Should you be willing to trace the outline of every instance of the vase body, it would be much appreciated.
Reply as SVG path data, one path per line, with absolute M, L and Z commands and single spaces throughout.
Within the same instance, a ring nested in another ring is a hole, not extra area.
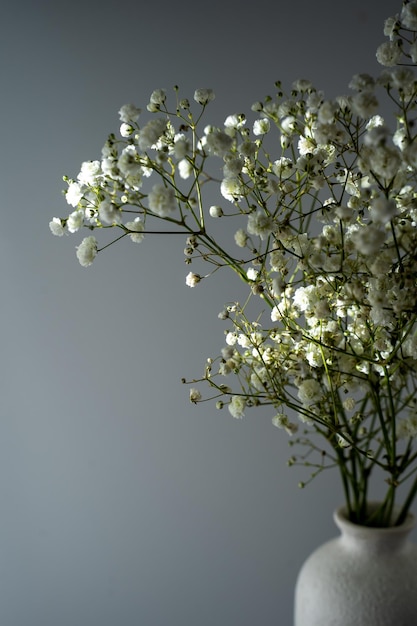
M 374 528 L 356 525 L 348 521 L 342 507 L 335 512 L 334 519 L 341 532 L 340 536 L 322 545 L 306 560 L 299 573 L 295 591 L 295 626 L 417 626 L 417 545 L 411 542 L 408 536 L 414 525 L 414 517 L 410 514 L 402 526 L 387 528 Z

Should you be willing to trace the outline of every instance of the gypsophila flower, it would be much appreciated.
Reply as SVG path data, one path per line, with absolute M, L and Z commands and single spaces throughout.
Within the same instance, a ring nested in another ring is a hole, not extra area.
M 258 272 L 255 268 L 251 267 L 247 269 L 247 275 L 248 279 L 255 282 L 258 276 Z
M 234 237 L 236 245 L 240 247 L 245 247 L 248 239 L 248 235 L 247 234 L 243 229 L 239 229 L 235 234 Z
M 355 74 L 352 78 L 349 84 L 349 88 L 356 91 L 373 90 L 375 86 L 375 79 L 370 75 L 366 73 L 360 74 Z
M 202 397 L 201 393 L 198 389 L 194 388 L 190 388 L 189 394 L 190 402 L 195 403 L 196 403 L 200 401 Z
M 99 205 L 98 210 L 98 214 L 101 222 L 105 224 L 113 224 L 121 222 L 121 212 L 119 208 L 111 202 L 111 200 L 107 198 L 102 201 Z
M 247 226 L 247 230 L 249 234 L 257 235 L 263 239 L 269 235 L 272 231 L 274 226 L 272 218 L 266 214 L 262 211 L 258 211 L 249 215 L 248 220 Z
M 65 231 L 64 225 L 62 224 L 62 220 L 59 218 L 54 217 L 49 223 L 49 227 L 52 233 L 56 236 L 63 236 Z
M 158 89 L 153 91 L 150 97 L 150 101 L 147 107 L 149 111 L 158 111 L 163 104 L 165 103 L 166 99 L 166 91 L 163 89 Z
M 190 150 L 190 145 L 188 140 L 183 133 L 177 134 L 174 138 L 174 145 L 172 148 L 172 152 L 178 160 L 186 159 L 185 158 L 188 154 Z
M 351 411 L 355 408 L 356 404 L 356 402 L 354 398 L 352 397 L 348 397 L 350 398 L 346 398 L 343 402 L 343 406 L 347 411 Z
M 139 155 L 136 150 L 135 146 L 131 145 L 127 145 L 121 153 L 117 163 L 118 168 L 123 175 L 127 177 L 130 176 L 140 176 L 142 171 L 142 167 Z
M 75 210 L 68 216 L 67 225 L 68 230 L 71 234 L 77 232 L 82 226 L 84 222 L 84 213 L 80 210 Z
M 195 91 L 194 96 L 194 100 L 198 103 L 202 105 L 206 105 L 209 102 L 215 99 L 215 95 L 213 90 L 211 89 L 206 89 L 200 88 Z
M 236 344 L 238 337 L 237 333 L 235 332 L 228 332 L 226 336 L 226 343 L 230 346 L 232 346 Z
M 353 110 L 359 115 L 364 118 L 368 118 L 372 116 L 376 112 L 378 105 L 378 101 L 374 93 L 369 91 L 361 91 L 353 97 L 351 101 Z
M 298 397 L 303 404 L 307 406 L 314 404 L 321 399 L 323 395 L 323 391 L 318 381 L 314 379 L 307 379 L 300 382 L 297 393 Z
M 384 224 L 390 221 L 397 213 L 397 207 L 395 201 L 387 198 L 383 196 L 378 196 L 380 197 L 375 198 L 370 205 L 370 211 L 372 218 L 376 223 L 380 223 Z
M 143 230 L 144 232 L 144 224 L 139 216 L 132 221 L 126 223 L 125 226 L 128 231 L 133 231 L 129 234 L 131 241 L 135 243 L 139 243 L 143 241 L 144 237 Z
M 74 207 L 76 207 L 80 201 L 83 195 L 83 189 L 81 185 L 77 182 L 71 181 L 68 186 L 68 188 L 65 193 L 67 203 Z
M 192 175 L 193 171 L 193 165 L 185 158 L 178 162 L 178 170 L 179 174 L 182 179 L 187 179 Z
M 221 193 L 224 198 L 231 202 L 235 202 L 239 200 L 242 195 L 243 190 L 241 184 L 240 179 L 237 177 L 233 178 L 226 178 L 222 180 L 221 187 Z
M 268 133 L 270 129 L 270 122 L 268 118 L 261 118 L 263 119 L 256 120 L 254 123 L 253 128 L 253 132 L 255 136 L 258 136 L 263 135 Z
M 290 158 L 286 157 L 282 157 L 275 161 L 272 166 L 272 169 L 277 176 L 281 179 L 285 179 L 291 177 L 295 170 L 294 164 Z
M 167 217 L 176 210 L 176 202 L 175 193 L 172 187 L 167 187 L 162 184 L 155 184 L 148 196 L 150 210 L 161 217 Z
M 384 231 L 378 227 L 371 224 L 370 225 L 364 226 L 351 231 L 351 239 L 359 253 L 368 256 L 376 254 L 380 249 L 385 240 L 386 235 Z
M 377 59 L 380 64 L 387 67 L 392 67 L 396 65 L 399 61 L 401 57 L 401 50 L 399 46 L 397 41 L 388 41 L 390 42 L 385 42 L 378 47 L 376 54 Z
M 291 422 L 285 414 L 276 414 L 272 419 L 272 424 L 277 427 L 285 429 L 288 435 L 294 435 L 298 430 L 298 425 Z
M 80 172 L 77 177 L 81 185 L 94 185 L 98 176 L 100 176 L 101 172 L 100 161 L 97 160 L 84 162 L 83 161 Z
M 216 205 L 212 205 L 209 209 L 209 213 L 211 217 L 215 218 L 219 218 L 220 217 L 223 215 L 223 210 L 220 206 Z
M 214 130 L 208 128 L 209 132 L 204 137 L 205 140 L 204 147 L 212 154 L 222 157 L 226 155 L 232 146 L 233 140 L 228 134 L 220 130 L 214 129 Z
M 145 151 L 153 147 L 164 133 L 166 129 L 167 125 L 166 120 L 162 118 L 157 118 L 149 121 L 141 130 L 139 134 L 138 144 L 140 149 L 141 150 Z
M 134 127 L 130 124 L 126 123 L 122 123 L 120 127 L 120 133 L 122 137 L 128 137 L 132 135 L 134 131 Z
M 235 129 L 236 130 L 241 128 L 245 125 L 246 121 L 246 119 L 245 115 L 241 114 L 232 114 L 234 115 L 230 115 L 225 119 L 224 126 L 227 128 Z
M 134 104 L 127 104 L 123 105 L 119 111 L 119 116 L 121 121 L 125 123 L 130 124 L 136 122 L 139 117 L 141 113 L 141 109 L 136 107 Z
M 232 397 L 230 402 L 228 406 L 229 411 L 233 417 L 239 419 L 243 418 L 245 414 L 244 411 L 246 406 L 246 402 L 244 397 L 236 395 Z
M 76 249 L 76 255 L 79 261 L 82 266 L 86 267 L 90 266 L 93 262 L 97 254 L 97 241 L 94 236 L 90 236 L 83 239 L 81 243 Z
M 393 40 L 396 35 L 397 32 L 399 27 L 398 17 L 397 16 L 393 16 L 386 19 L 384 25 L 384 35 L 388 37 L 392 40 Z
M 417 30 L 417 2 L 412 0 L 403 3 L 400 16 L 401 22 L 405 27 L 411 30 Z
M 192 288 L 196 286 L 201 280 L 201 276 L 192 272 L 189 272 L 186 277 L 186 285 Z

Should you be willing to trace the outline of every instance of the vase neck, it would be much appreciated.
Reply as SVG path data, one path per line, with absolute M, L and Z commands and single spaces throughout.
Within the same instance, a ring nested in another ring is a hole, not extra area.
M 414 526 L 414 516 L 410 513 L 402 525 L 384 528 L 364 526 L 353 523 L 347 518 L 345 509 L 341 506 L 334 514 L 334 520 L 341 532 L 341 536 L 342 542 L 349 546 L 370 552 L 383 550 L 386 552 L 400 550 L 405 543 L 410 533 Z

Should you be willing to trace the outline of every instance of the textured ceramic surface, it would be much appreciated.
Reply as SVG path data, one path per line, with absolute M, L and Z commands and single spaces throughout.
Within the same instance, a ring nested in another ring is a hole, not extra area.
M 305 562 L 298 576 L 295 594 L 295 626 L 417 626 L 417 545 L 408 540 L 408 536 L 414 525 L 414 519 L 411 515 L 402 526 L 391 528 L 369 528 L 353 524 L 346 519 L 342 508 L 334 513 L 335 522 L 341 531 L 341 535 L 318 548 Z

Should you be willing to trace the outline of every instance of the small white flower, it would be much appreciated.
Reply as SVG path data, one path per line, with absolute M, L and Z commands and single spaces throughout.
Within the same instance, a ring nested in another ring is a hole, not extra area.
M 78 181 L 83 185 L 94 185 L 98 177 L 102 174 L 101 169 L 100 161 L 97 160 L 93 161 L 87 161 L 82 163 L 80 172 L 77 177 Z
M 195 403 L 199 402 L 201 400 L 202 396 L 199 390 L 195 388 L 191 388 L 189 392 L 189 396 L 190 402 Z
M 97 254 L 97 242 L 96 237 L 90 236 L 83 239 L 81 243 L 76 249 L 76 255 L 80 263 L 83 267 L 87 267 L 92 264 Z
M 201 276 L 190 271 L 186 277 L 186 285 L 190 287 L 191 288 L 195 287 L 201 280 Z
M 157 89 L 152 92 L 152 93 L 150 97 L 150 103 L 159 107 L 161 105 L 165 103 L 166 99 L 166 91 L 163 89 Z
M 78 183 L 74 181 L 70 181 L 67 189 L 65 195 L 66 200 L 69 205 L 76 207 L 83 196 L 83 190 L 82 186 Z
M 71 213 L 68 217 L 67 226 L 69 232 L 74 233 L 79 230 L 82 226 L 84 222 L 84 213 L 80 210 L 76 210 Z
M 349 88 L 356 91 L 371 90 L 375 87 L 375 80 L 371 75 L 364 73 L 359 74 L 355 74 L 352 78 L 349 84 Z
M 194 96 L 194 100 L 198 103 L 204 106 L 205 105 L 209 102 L 215 99 L 215 95 L 213 90 L 211 89 L 205 88 L 201 88 L 196 90 L 195 91 Z
M 285 414 L 276 414 L 272 419 L 272 424 L 276 427 L 280 428 L 285 429 L 288 435 L 292 435 L 298 431 L 298 426 L 290 421 Z
M 268 133 L 270 129 L 270 122 L 268 118 L 261 118 L 263 119 L 255 120 L 253 127 L 253 132 L 255 136 L 258 136 L 263 135 Z
M 134 127 L 130 124 L 126 123 L 122 123 L 120 127 L 120 133 L 122 137 L 126 138 L 132 135 L 134 131 Z
M 274 224 L 272 218 L 263 211 L 261 209 L 255 213 L 251 213 L 248 218 L 247 229 L 248 233 L 250 234 L 259 236 L 262 239 L 264 239 L 270 235 L 273 229 Z
M 242 186 L 238 178 L 226 178 L 222 180 L 220 191 L 223 197 L 231 202 L 237 202 L 241 198 L 242 194 Z
M 351 101 L 352 107 L 356 114 L 363 118 L 368 118 L 374 115 L 377 109 L 378 105 L 378 101 L 374 93 L 370 91 L 363 91 L 358 93 L 353 97 Z
M 403 4 L 400 16 L 401 21 L 403 26 L 411 30 L 416 31 L 417 29 L 417 1 L 411 1 L 409 2 L 403 2 Z
M 123 105 L 119 111 L 119 116 L 121 121 L 128 124 L 136 122 L 142 110 L 138 108 L 133 104 L 127 104 Z
M 229 411 L 234 418 L 241 419 L 244 415 L 244 410 L 246 406 L 246 401 L 244 397 L 235 395 L 236 396 L 232 396 L 231 400 L 228 406 Z
M 100 204 L 98 208 L 98 214 L 101 222 L 107 224 L 111 224 L 120 223 L 121 219 L 121 212 L 119 208 L 115 205 L 108 199 L 104 199 Z
M 232 114 L 234 115 L 229 115 L 225 120 L 224 125 L 226 128 L 237 129 L 241 128 L 246 122 L 246 117 L 242 114 Z
M 225 340 L 227 345 L 230 346 L 234 346 L 237 342 L 238 336 L 236 332 L 227 332 Z
M 182 179 L 187 179 L 192 175 L 193 171 L 193 167 L 191 163 L 185 158 L 180 161 L 179 161 L 177 166 L 179 174 Z
M 371 224 L 363 226 L 353 231 L 352 230 L 351 239 L 356 249 L 361 253 L 367 256 L 370 256 L 378 253 L 385 240 L 385 232 L 381 229 Z
M 230 178 L 238 176 L 242 171 L 244 163 L 241 158 L 228 158 L 228 154 L 225 157 L 225 164 L 223 168 L 223 173 L 225 178 Z
M 220 157 L 224 157 L 230 150 L 233 143 L 233 139 L 229 135 L 223 131 L 215 129 L 215 130 L 210 129 L 210 132 L 207 133 L 204 138 L 204 146 L 210 153 Z
M 321 399 L 323 394 L 322 388 L 316 379 L 307 379 L 302 381 L 299 385 L 298 392 L 298 397 L 302 403 L 306 406 L 313 404 Z
M 161 217 L 168 217 L 176 208 L 176 202 L 175 193 L 172 187 L 166 187 L 162 184 L 155 184 L 148 196 L 149 205 L 149 209 Z
M 354 398 L 352 397 L 347 397 L 343 402 L 343 407 L 348 411 L 352 411 L 355 407 L 356 406 L 356 402 Z
M 216 205 L 212 205 L 209 209 L 209 213 L 211 217 L 216 218 L 223 216 L 223 210 L 220 206 Z
M 241 229 L 240 229 L 235 233 L 234 237 L 236 245 L 240 247 L 245 247 L 248 239 L 248 236 L 245 230 Z
M 391 16 L 385 20 L 384 27 L 384 35 L 388 37 L 392 40 L 394 37 L 398 29 L 399 24 L 398 20 L 398 16 Z
M 389 222 L 397 213 L 397 207 L 395 201 L 391 199 L 388 199 L 383 196 L 379 196 L 373 200 L 370 206 L 370 210 L 371 214 L 373 220 L 378 223 L 385 224 Z
M 127 222 L 124 226 L 130 231 L 134 231 L 129 234 L 131 240 L 135 243 L 139 243 L 143 241 L 144 237 L 143 230 L 144 232 L 144 225 L 139 216 L 133 221 Z
M 396 41 L 389 41 L 381 44 L 378 48 L 376 54 L 377 59 L 380 64 L 387 67 L 392 67 L 396 65 L 400 61 L 401 57 L 401 49 Z
M 370 118 L 366 125 L 366 129 L 369 130 L 380 127 L 384 127 L 385 125 L 385 120 L 380 115 L 376 114 Z
M 296 127 L 296 119 L 294 116 L 290 115 L 285 117 L 281 120 L 281 129 L 284 135 L 291 135 L 294 131 Z
M 132 145 L 129 145 L 124 148 L 119 157 L 117 164 L 120 171 L 125 177 L 131 176 L 136 177 L 141 175 L 142 168 L 136 148 Z
M 58 218 L 54 217 L 49 223 L 49 227 L 52 233 L 56 236 L 63 236 L 65 231 L 65 229 L 60 218 Z
M 293 164 L 292 160 L 287 157 L 282 157 L 273 163 L 272 168 L 273 172 L 281 179 L 285 179 L 291 177 L 295 170 L 294 164 Z
M 248 337 L 242 333 L 240 333 L 237 340 L 238 345 L 244 348 L 248 348 L 251 346 L 251 342 L 249 337 Z
M 165 119 L 161 118 L 157 118 L 149 121 L 141 130 L 139 134 L 138 144 L 140 149 L 144 151 L 154 146 L 164 133 L 167 127 L 167 123 Z
M 190 150 L 190 144 L 187 138 L 182 134 L 177 134 L 174 138 L 174 145 L 172 149 L 175 157 L 179 160 L 184 159 L 188 154 Z
M 282 319 L 282 313 L 279 307 L 280 306 L 274 306 L 271 310 L 271 321 L 276 322 Z
M 298 79 L 292 83 L 292 89 L 302 93 L 308 92 L 313 89 L 313 85 L 310 80 L 304 79 Z

